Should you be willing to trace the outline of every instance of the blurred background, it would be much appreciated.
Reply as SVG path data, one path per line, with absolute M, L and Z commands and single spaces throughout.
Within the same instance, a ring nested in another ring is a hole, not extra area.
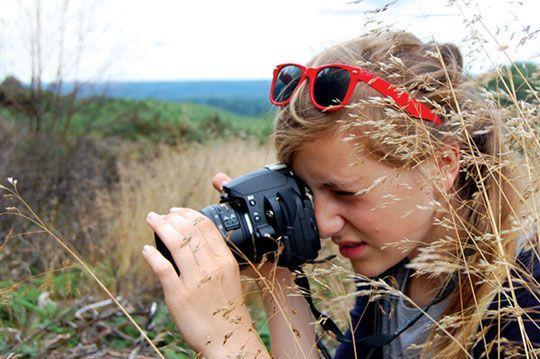
M 286 1 L 232 1 L 22 0 L 3 0 L 0 12 L 0 185 L 0 260 L 0 355 L 7 357 L 103 357 L 140 358 L 157 356 L 129 321 L 66 249 L 74 250 L 127 309 L 167 358 L 190 358 L 196 356 L 182 342 L 162 302 L 159 286 L 139 255 L 143 245 L 152 242 L 152 234 L 144 222 L 148 211 L 164 213 L 174 206 L 201 208 L 219 199 L 210 181 L 218 170 L 236 176 L 275 161 L 269 137 L 275 112 L 268 99 L 273 66 L 285 62 L 304 63 L 323 48 L 374 29 L 387 28 L 407 30 L 426 41 L 452 42 L 460 47 L 465 57 L 465 73 L 481 90 L 496 95 L 500 107 L 513 106 L 518 101 L 536 107 L 540 80 L 539 59 L 540 4 L 535 1 L 442 0 Z M 349 285 L 343 272 L 318 278 L 313 289 L 321 306 L 345 325 L 350 302 L 337 306 L 329 300 L 344 295 Z M 269 344 L 265 318 L 252 283 L 245 282 L 248 301 L 261 336 Z M 512 82 L 513 93 L 506 93 L 501 81 Z

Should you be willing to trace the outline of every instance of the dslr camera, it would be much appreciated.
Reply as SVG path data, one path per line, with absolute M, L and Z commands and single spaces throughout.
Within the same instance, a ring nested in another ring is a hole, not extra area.
M 274 164 L 236 178 L 224 185 L 219 204 L 212 204 L 199 211 L 207 217 L 216 225 L 241 267 L 250 263 L 261 263 L 264 258 L 281 266 L 293 269 L 316 259 L 321 246 L 318 230 L 316 224 L 309 189 L 285 164 Z M 155 235 L 156 247 L 174 265 L 176 272 L 180 273 L 169 251 L 156 233 Z

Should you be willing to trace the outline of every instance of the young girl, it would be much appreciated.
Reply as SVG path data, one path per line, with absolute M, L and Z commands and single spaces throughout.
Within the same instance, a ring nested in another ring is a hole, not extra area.
M 510 139 L 523 147 L 523 138 L 511 137 L 498 113 L 463 81 L 461 52 L 452 44 L 424 43 L 410 33 L 378 31 L 326 49 L 305 66 L 289 64 L 276 67 L 270 100 L 282 107 L 277 114 L 273 136 L 279 161 L 288 165 L 311 190 L 316 220 L 321 238 L 329 238 L 350 261 L 357 277 L 358 293 L 347 336 L 351 343 L 341 343 L 335 354 L 335 358 L 370 357 L 428 357 L 537 356 L 540 342 L 538 239 L 535 219 L 528 221 L 532 195 L 528 151 L 520 154 L 510 148 Z M 171 315 L 188 344 L 207 358 L 246 357 L 270 357 L 256 332 L 243 300 L 239 269 L 227 245 L 211 221 L 192 209 L 174 208 L 166 215 L 149 214 L 147 221 L 171 251 L 181 273 L 178 277 L 172 266 L 153 246 L 144 246 L 143 255 L 160 280 Z M 272 357 L 278 358 L 317 358 L 315 323 L 306 301 L 297 292 L 289 271 L 266 263 L 259 270 L 267 279 L 262 285 L 268 292 L 263 297 L 270 333 Z M 218 190 L 229 177 L 218 173 L 212 182 Z

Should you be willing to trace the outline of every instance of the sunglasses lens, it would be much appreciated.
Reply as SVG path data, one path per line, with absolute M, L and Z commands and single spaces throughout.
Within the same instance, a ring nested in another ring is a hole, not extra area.
M 302 69 L 293 65 L 289 65 L 282 68 L 277 75 L 274 86 L 272 94 L 274 101 L 279 102 L 283 102 L 288 100 L 297 86 L 300 80 L 302 73 Z
M 320 105 L 326 107 L 340 105 L 344 99 L 350 83 L 350 75 L 349 71 L 340 68 L 328 67 L 319 71 L 314 82 L 313 87 L 315 101 Z

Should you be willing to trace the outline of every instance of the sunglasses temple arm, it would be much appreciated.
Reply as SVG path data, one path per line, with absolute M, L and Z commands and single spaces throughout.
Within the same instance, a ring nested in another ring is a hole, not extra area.
M 366 74 L 366 78 L 360 79 L 378 92 L 393 99 L 398 106 L 403 109 L 412 116 L 417 118 L 434 122 L 438 125 L 442 123 L 441 119 L 437 116 L 423 104 L 412 98 L 406 93 L 397 91 L 391 84 L 377 77 Z

